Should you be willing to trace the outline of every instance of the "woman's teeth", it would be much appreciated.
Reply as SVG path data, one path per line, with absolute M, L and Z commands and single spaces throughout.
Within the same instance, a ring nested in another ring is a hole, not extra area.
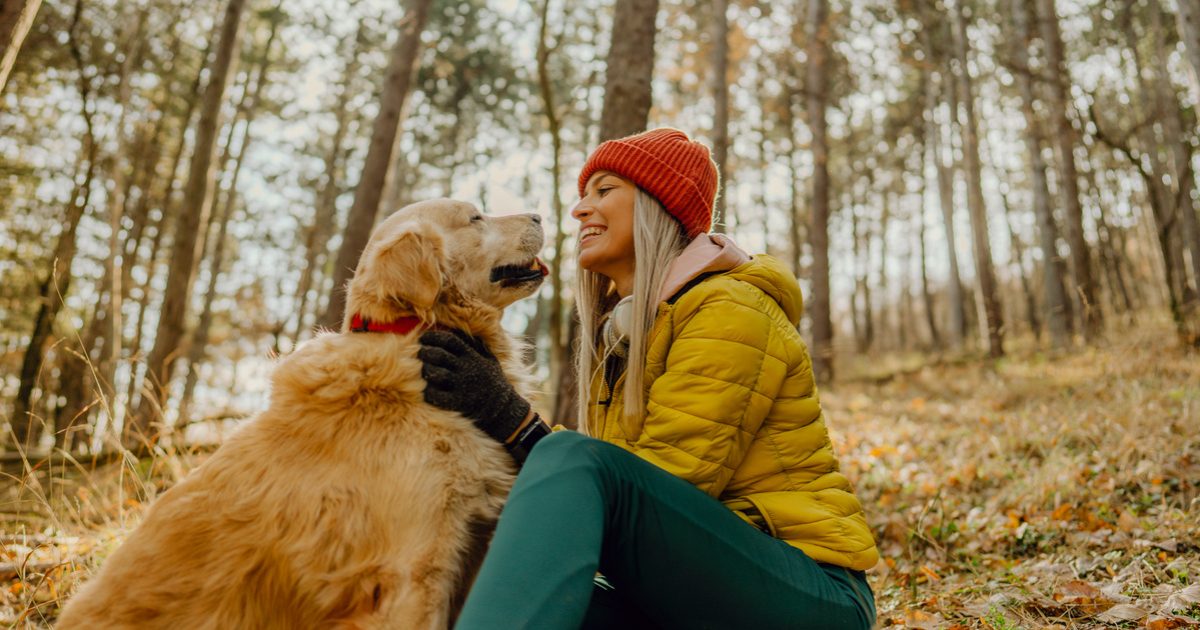
M 582 230 L 580 234 L 580 242 L 592 236 L 596 236 L 602 234 L 605 230 L 599 227 L 589 227 Z

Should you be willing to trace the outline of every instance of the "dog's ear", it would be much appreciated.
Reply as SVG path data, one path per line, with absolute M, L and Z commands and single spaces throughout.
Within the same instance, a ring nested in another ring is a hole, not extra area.
M 437 230 L 419 222 L 409 222 L 397 227 L 383 239 L 371 245 L 364 254 L 364 266 L 359 273 L 364 281 L 362 288 L 370 297 L 385 303 L 404 302 L 418 310 L 427 310 L 433 306 L 443 286 L 442 260 L 443 256 L 443 240 Z

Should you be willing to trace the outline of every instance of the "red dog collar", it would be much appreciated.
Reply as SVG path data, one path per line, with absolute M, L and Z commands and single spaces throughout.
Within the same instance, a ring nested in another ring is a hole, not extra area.
M 351 319 L 350 332 L 388 332 L 398 334 L 406 334 L 418 328 L 423 327 L 424 322 L 415 316 L 402 317 L 395 320 L 384 322 L 378 322 L 367 319 L 356 313 Z

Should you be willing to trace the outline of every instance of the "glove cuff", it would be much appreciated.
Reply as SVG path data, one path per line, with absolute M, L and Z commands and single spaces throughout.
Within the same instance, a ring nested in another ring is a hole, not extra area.
M 522 423 L 529 414 L 531 407 L 530 403 L 513 391 L 506 404 L 497 405 L 496 411 L 484 432 L 502 444 L 520 428 Z
M 523 464 L 536 443 L 553 431 L 544 423 L 539 415 L 535 413 L 532 419 L 528 424 L 512 442 L 504 445 L 519 466 Z

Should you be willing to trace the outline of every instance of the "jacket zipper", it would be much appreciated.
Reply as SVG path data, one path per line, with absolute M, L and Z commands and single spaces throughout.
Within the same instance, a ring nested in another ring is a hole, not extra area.
M 612 401 L 613 397 L 613 382 L 616 376 L 618 358 L 610 355 L 606 359 L 604 375 L 605 391 L 606 395 L 604 399 L 598 402 L 600 405 L 608 407 Z

